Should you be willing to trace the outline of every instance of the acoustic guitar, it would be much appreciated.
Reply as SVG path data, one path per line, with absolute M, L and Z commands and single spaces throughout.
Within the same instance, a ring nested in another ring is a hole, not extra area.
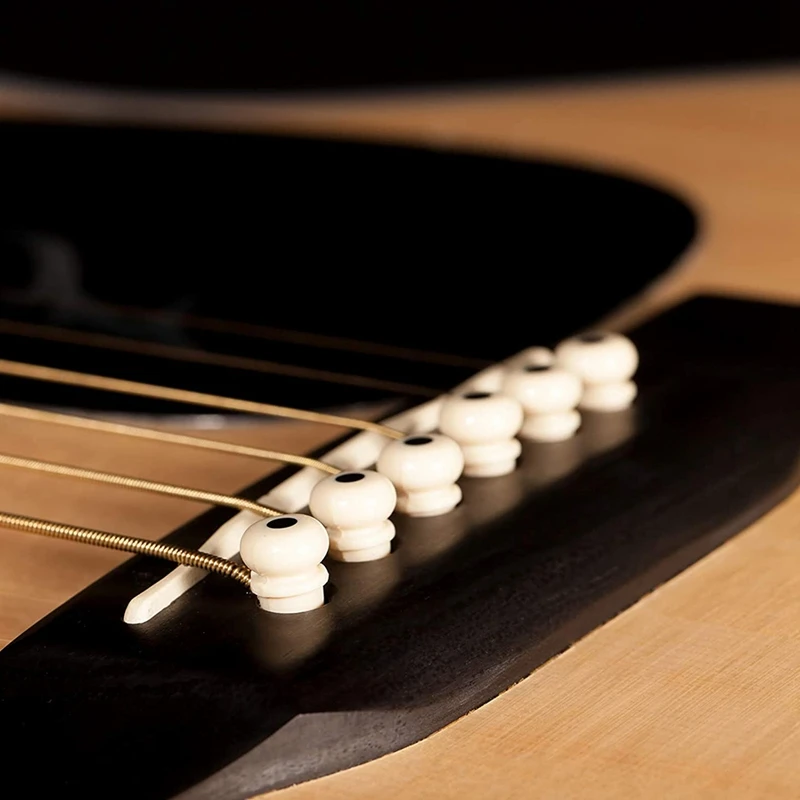
M 323 609 L 295 615 L 262 613 L 244 588 L 221 576 L 208 577 L 138 625 L 122 621 L 128 600 L 170 574 L 175 565 L 9 529 L 0 534 L 0 704 L 12 755 L 5 781 L 18 791 L 14 772 L 22 759 L 26 792 L 39 797 L 70 789 L 79 796 L 247 797 L 271 789 L 269 797 L 797 797 L 800 718 L 797 563 L 798 344 L 800 173 L 794 154 L 800 75 L 790 69 L 747 72 L 330 100 L 172 99 L 31 84 L 0 89 L 0 110 L 21 141 L 82 126 L 185 130 L 371 143 L 520 164 L 546 161 L 534 178 L 549 189 L 572 171 L 600 176 L 568 184 L 558 202 L 561 222 L 572 198 L 585 232 L 592 216 L 623 208 L 651 248 L 618 254 L 627 266 L 652 258 L 659 266 L 599 303 L 604 271 L 614 271 L 614 248 L 599 239 L 580 243 L 582 255 L 602 254 L 586 299 L 582 271 L 572 287 L 583 313 L 551 328 L 560 339 L 589 327 L 625 332 L 640 350 L 639 394 L 629 415 L 585 414 L 582 430 L 564 448 L 527 442 L 514 480 L 465 478 L 464 501 L 450 516 L 397 518 L 396 548 L 385 560 L 330 566 L 333 589 Z M 408 434 L 436 430 L 413 410 L 499 363 L 492 347 L 538 342 L 534 317 L 549 302 L 516 276 L 520 269 L 548 269 L 531 228 L 516 218 L 517 264 L 487 263 L 481 280 L 527 302 L 533 321 L 510 322 L 508 340 L 475 331 L 437 341 L 456 363 L 428 363 L 433 324 L 413 347 L 365 355 L 412 366 L 365 371 L 374 383 L 336 390 L 316 404 L 292 380 L 281 396 L 264 397 L 253 377 L 220 387 L 220 374 L 237 366 L 182 362 L 189 389 L 345 413 L 360 419 L 409 421 Z M 1 450 L 26 457 L 234 494 L 274 499 L 289 474 L 263 461 L 0 414 Z M 183 525 L 178 539 L 197 547 L 235 513 L 218 509 L 199 518 L 196 502 L 3 466 L 0 499 L 2 512 L 157 541 Z M 238 417 L 199 433 L 171 412 L 168 404 L 107 406 L 85 387 L 72 397 L 59 383 L 28 383 L 4 376 L 3 398 L 49 413 L 81 413 L 229 443 L 322 458 L 349 442 L 340 428 L 303 421 L 245 421 Z M 127 348 L 106 332 L 75 339 L 77 327 L 37 318 L 29 295 L 26 314 L 4 324 L 5 358 L 141 381 L 154 358 L 161 384 L 175 386 L 186 343 L 158 344 L 156 353 Z M 370 292 L 443 295 L 427 267 L 414 264 L 416 286 L 375 279 Z M 446 278 L 465 329 L 483 325 L 479 294 L 460 294 L 464 274 Z M 355 344 L 315 332 L 313 341 L 328 354 Z M 448 235 L 471 236 L 467 204 L 463 226 L 447 227 Z M 669 216 L 673 240 L 647 225 Z M 273 306 L 280 331 L 292 327 L 289 312 Z M 308 296 L 317 319 L 329 298 Z M 229 332 L 206 331 L 210 351 Z M 118 312 L 142 321 L 133 301 Z M 505 202 L 525 203 L 521 183 Z M 500 306 L 489 314 L 493 326 L 507 313 Z M 253 678 L 254 663 L 264 669 L 263 687 Z M 267 715 L 276 735 L 261 735 Z M 612 198 L 633 185 L 621 206 Z M 584 190 L 595 204 L 580 208 Z M 415 302 L 408 319 L 424 316 Z

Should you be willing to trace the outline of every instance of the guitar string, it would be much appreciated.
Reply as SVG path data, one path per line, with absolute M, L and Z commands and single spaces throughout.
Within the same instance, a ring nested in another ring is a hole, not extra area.
M 243 337 L 285 342 L 315 348 L 359 353 L 393 359 L 477 370 L 481 370 L 492 365 L 492 361 L 483 359 L 360 340 L 347 337 L 301 331 L 245 322 L 212 318 L 196 314 L 177 312 L 175 316 L 181 326 Z M 158 310 L 102 302 L 99 307 L 120 316 L 152 322 Z M 174 312 L 161 312 L 169 315 Z
M 137 490 L 215 505 L 230 507 L 242 511 L 252 511 L 263 517 L 280 516 L 282 513 L 259 503 L 235 496 L 112 473 L 60 463 L 28 458 L 0 452 L 0 465 L 24 469 L 87 481 L 114 485 L 127 489 Z
M 123 338 L 107 334 L 76 331 L 45 325 L 0 319 L 0 332 L 23 337 L 105 349 L 153 357 L 283 376 L 384 391 L 396 394 L 435 397 L 440 391 L 416 385 L 308 367 L 290 365 L 248 357 L 217 353 L 182 346 Z
M 89 388 L 188 404 L 266 416 L 274 416 L 373 432 L 391 438 L 403 438 L 405 434 L 380 423 L 329 413 L 293 408 L 168 387 L 26 363 L 0 359 L 0 374 L 84 388 Z
M 313 458 L 198 437 L 121 423 L 16 405 L 0 403 L 0 416 L 19 418 L 77 428 L 203 449 L 314 468 L 332 474 L 339 474 L 339 469 Z
M 284 329 L 226 320 L 219 320 L 187 314 L 180 319 L 188 321 L 190 327 L 214 332 L 231 333 L 245 337 L 282 341 L 326 349 L 359 352 L 365 354 L 416 362 L 478 370 L 491 366 L 493 362 L 488 360 L 420 350 L 419 349 L 367 342 L 356 339 Z
M 229 409 L 292 418 L 373 431 L 399 439 L 403 434 L 386 426 L 352 418 L 223 397 L 17 362 L 0 360 L 0 372 L 14 376 L 63 384 Z M 234 577 L 249 586 L 249 571 L 231 562 L 201 553 L 145 540 L 0 512 L 0 525 L 22 531 L 164 558 L 177 563 L 204 568 Z M 289 462 L 321 469 L 336 474 L 339 470 L 312 459 L 183 435 L 18 406 L 0 404 L 0 414 L 94 430 Z M 0 464 L 200 501 L 252 510 L 263 516 L 278 516 L 280 512 L 240 498 L 147 480 L 0 453 Z M 182 358 L 209 355 L 183 348 L 174 348 L 167 357 Z M 100 337 L 104 344 L 125 345 L 125 340 L 116 341 L 113 337 Z M 35 331 L 27 325 L 25 333 L 37 333 L 47 338 L 48 331 Z
M 250 579 L 250 570 L 234 562 L 209 554 L 159 542 L 39 519 L 0 511 L 0 527 L 35 534 L 160 558 L 183 565 L 198 568 L 230 577 L 249 587 Z

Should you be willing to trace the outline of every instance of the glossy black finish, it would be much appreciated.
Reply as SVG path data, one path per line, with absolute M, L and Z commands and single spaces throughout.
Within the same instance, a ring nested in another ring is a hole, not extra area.
M 5 733 L 6 783 L 33 784 L 42 796 L 79 788 L 82 797 L 140 797 L 232 800 L 345 768 L 414 742 L 493 697 L 756 519 L 797 485 L 800 426 L 799 308 L 704 298 L 685 303 L 631 334 L 641 352 L 640 397 L 630 413 L 586 416 L 579 434 L 567 443 L 525 446 L 521 468 L 505 478 L 463 480 L 464 501 L 452 514 L 429 519 L 398 518 L 397 548 L 388 558 L 369 564 L 332 564 L 329 603 L 317 611 L 288 618 L 261 612 L 237 583 L 210 577 L 148 624 L 129 628 L 120 621 L 127 599 L 169 570 L 167 565 L 140 557 L 115 570 L 0 652 L 0 713 Z M 173 541 L 196 546 L 229 514 L 214 510 L 168 537 Z M 275 481 L 271 479 L 248 491 L 254 498 Z
M 566 3 L 501 0 L 454 3 L 443 0 L 406 0 L 401 3 L 323 2 L 230 0 L 224 6 L 204 0 L 165 3 L 142 0 L 134 4 L 110 4 L 101 0 L 75 0 L 67 6 L 42 0 L 6 0 L 0 36 L 0 69 L 126 88 L 256 91 L 314 91 L 356 87 L 378 87 L 560 76 L 647 68 L 696 66 L 782 59 L 794 62 L 800 54 L 796 35 L 800 19 L 797 4 L 783 0 L 764 0 L 756 4 L 728 4 L 722 14 L 718 3 L 693 0 L 647 3 L 624 0 L 599 5 L 591 0 L 572 0 Z
M 603 174 L 571 165 L 441 150 L 255 135 L 141 129 L 7 124 L 0 124 L 0 150 L 15 155 L 4 164 L 0 208 L 0 315 L 114 336 L 353 374 L 447 390 L 471 374 L 468 369 L 321 348 L 190 327 L 186 314 L 327 334 L 497 361 L 535 341 L 554 341 L 592 323 L 661 275 L 690 243 L 697 225 L 692 211 L 676 196 L 626 177 Z M 19 337 L 0 327 L 0 349 L 6 356 L 130 378 L 304 407 L 327 407 L 387 397 L 387 392 L 94 349 Z M 160 412 L 177 409 L 96 394 L 82 396 L 0 379 L 0 396 L 89 407 Z M 138 308 L 138 315 L 120 313 L 119 305 Z M 481 319 L 481 325 L 464 324 L 465 317 Z

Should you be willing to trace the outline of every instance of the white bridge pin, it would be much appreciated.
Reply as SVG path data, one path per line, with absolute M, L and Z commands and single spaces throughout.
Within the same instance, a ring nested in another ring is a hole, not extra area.
M 396 529 L 389 518 L 395 508 L 397 497 L 395 487 L 387 477 L 376 472 L 364 470 L 344 472 L 326 478 L 317 483 L 310 495 L 309 508 L 312 514 L 326 526 L 330 541 L 330 556 L 336 560 L 350 562 L 359 562 L 376 560 L 389 555 Z
M 637 387 L 631 379 L 637 368 L 639 359 L 637 350 L 631 341 L 621 334 L 596 332 L 584 334 L 565 340 L 555 350 L 558 365 L 580 377 L 584 384 L 584 392 L 579 404 L 582 409 L 605 412 L 619 411 L 628 408 L 636 397 Z
M 582 382 L 576 375 L 563 369 L 545 364 L 530 364 L 508 371 L 503 381 L 503 391 L 520 402 L 526 415 L 520 433 L 525 438 L 537 441 L 562 441 L 574 435 L 580 424 L 580 415 L 576 408 L 582 394 Z
M 380 454 L 377 464 L 378 471 L 392 481 L 398 492 L 397 509 L 412 516 L 433 516 L 450 512 L 461 501 L 462 493 L 456 482 L 461 475 L 464 467 L 464 458 L 461 448 L 452 438 L 439 434 L 414 434 L 388 444 Z
M 555 356 L 552 350 L 539 346 L 534 346 L 527 349 L 508 359 L 504 362 L 504 366 L 508 369 L 518 368 L 530 365 L 545 366 L 551 366 L 555 361 Z
M 440 415 L 439 428 L 442 433 L 450 437 L 460 445 L 464 456 L 464 474 L 471 477 L 488 477 L 504 475 L 514 471 L 516 460 L 521 452 L 521 443 L 515 438 L 523 423 L 524 415 L 522 405 L 513 398 L 503 394 L 475 391 L 469 391 L 449 396 L 443 403 Z
M 240 552 L 245 565 L 252 570 L 250 585 L 253 592 L 258 598 L 262 609 L 278 613 L 298 613 L 318 608 L 324 604 L 324 586 L 328 580 L 328 572 L 321 563 L 327 552 L 329 544 L 327 532 L 321 523 L 312 517 L 304 514 L 292 514 L 259 521 L 248 527 L 242 536 Z

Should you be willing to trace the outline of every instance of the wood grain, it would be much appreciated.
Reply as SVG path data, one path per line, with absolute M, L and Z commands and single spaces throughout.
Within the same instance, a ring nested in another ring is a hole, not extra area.
M 487 705 L 421 743 L 378 761 L 274 795 L 287 800 L 328 796 L 407 798 L 797 797 L 800 792 L 800 638 L 796 629 L 800 613 L 800 495 L 796 494 L 753 527 Z M 232 129 L 296 130 L 555 157 L 612 168 L 657 181 L 685 194 L 703 213 L 703 234 L 683 264 L 644 297 L 613 317 L 618 325 L 639 318 L 678 298 L 705 289 L 794 301 L 800 300 L 800 159 L 800 71 L 767 71 L 632 81 L 625 84 L 560 85 L 316 101 L 172 100 L 17 86 L 0 87 L 0 113 L 23 118 L 113 119 Z M 115 554 L 2 532 L 4 561 L 0 564 L 0 640 L 14 636 L 25 625 L 115 563 Z M 195 509 L 107 489 L 80 488 L 52 478 L 46 487 L 10 474 L 0 485 L 0 508 L 157 536 L 195 513 Z M 263 470 L 250 462 L 231 467 L 126 448 L 21 427 L 0 425 L 4 449 L 67 459 L 118 470 L 145 467 L 148 476 L 194 482 L 223 490 L 239 487 Z M 320 433 L 291 427 L 239 433 L 274 446 L 276 430 L 297 449 L 307 448 Z

